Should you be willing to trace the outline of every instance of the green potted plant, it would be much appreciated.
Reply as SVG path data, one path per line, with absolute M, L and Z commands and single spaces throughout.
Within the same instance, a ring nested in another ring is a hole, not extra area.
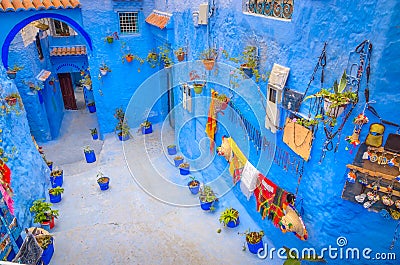
M 217 93 L 216 98 L 215 96 L 216 102 L 216 104 L 217 108 L 221 110 L 225 110 L 227 107 L 230 100 L 230 98 L 228 98 L 226 94 L 221 93 Z
M 215 64 L 215 62 L 218 56 L 218 52 L 217 49 L 213 48 L 208 48 L 201 52 L 200 58 L 202 61 L 206 70 L 212 70 Z
M 104 175 L 100 170 L 97 175 L 97 182 L 101 190 L 107 190 L 109 188 L 109 184 L 110 178 L 105 176 Z
M 52 229 L 54 226 L 54 219 L 58 217 L 59 215 L 59 211 L 57 210 L 53 210 L 51 207 L 53 206 L 52 203 L 45 202 L 45 199 L 38 199 L 36 200 L 35 200 L 30 208 L 30 212 L 34 213 L 34 217 L 33 222 L 36 223 L 41 224 L 43 228 Z
M 237 234 L 245 235 L 246 242 L 249 250 L 251 253 L 256 254 L 259 252 L 259 249 L 264 249 L 264 245 L 262 239 L 263 235 L 264 237 L 264 231 L 262 230 L 257 232 L 248 230 L 243 233 L 239 233 Z
M 200 187 L 200 183 L 194 176 L 190 176 L 190 180 L 187 185 L 189 186 L 188 187 L 192 194 L 196 195 L 197 194 L 198 194 Z
M 180 163 L 179 167 L 178 165 L 180 172 L 180 174 L 183 175 L 188 175 L 190 172 L 190 164 L 186 162 L 182 162 L 184 163 Z
M 16 65 L 12 66 L 14 67 L 8 69 L 7 72 L 8 77 L 11 79 L 15 79 L 16 77 L 16 73 L 24 68 L 24 67 Z
M 176 167 L 179 167 L 180 164 L 183 163 L 184 157 L 179 155 L 180 156 L 175 156 L 174 159 L 174 163 Z
M 159 53 L 160 58 L 165 68 L 169 68 L 173 64 L 171 59 L 170 56 L 171 51 L 169 47 L 164 45 L 165 46 L 160 46 L 158 47 Z
M 63 188 L 59 186 L 49 189 L 50 202 L 52 203 L 56 203 L 60 202 L 62 198 L 61 199 L 61 195 L 64 191 L 64 188 Z
M 325 115 L 335 120 L 344 110 L 346 106 L 350 103 L 357 101 L 358 97 L 357 93 L 352 91 L 345 91 L 347 84 L 347 78 L 346 71 L 344 71 L 341 78 L 339 83 L 335 80 L 333 87 L 329 89 L 322 88 L 320 91 L 315 94 L 306 97 L 305 100 L 312 98 L 322 98 L 324 101 L 324 109 Z
M 85 158 L 87 163 L 92 163 L 96 161 L 96 157 L 93 149 L 90 148 L 90 146 L 85 146 L 83 150 L 84 150 L 84 152 Z
M 122 58 L 122 59 L 124 63 L 124 60 L 129 63 L 131 63 L 135 57 L 132 53 L 128 53 L 124 54 Z
M 142 134 L 148 134 L 152 133 L 152 123 L 147 120 L 140 124 L 141 128 Z
M 103 62 L 100 66 L 100 72 L 102 76 L 104 76 L 109 72 L 111 72 L 111 69 Z
M 5 100 L 9 106 L 13 106 L 16 105 L 17 101 L 19 102 L 20 100 L 21 99 L 19 94 L 15 92 L 8 94 L 5 98 Z
M 233 228 L 239 225 L 240 222 L 239 217 L 239 212 L 235 209 L 231 207 L 230 208 L 226 208 L 223 212 L 221 212 L 219 220 L 223 225 L 228 227 Z
M 186 53 L 185 52 L 183 48 L 181 47 L 178 48 L 178 49 L 174 51 L 175 54 L 179 62 L 182 62 L 185 58 Z
M 210 186 L 206 185 L 203 186 L 199 188 L 199 197 L 201 209 L 205 210 L 205 211 L 209 210 L 212 211 L 215 209 L 214 206 L 214 202 L 218 200 L 217 199 L 216 195 Z
M 92 128 L 94 129 L 90 129 L 90 132 L 93 140 L 97 140 L 98 139 L 98 135 L 97 128 Z
M 129 139 L 131 135 L 130 132 L 130 128 L 126 121 L 124 119 L 123 121 L 119 121 L 115 129 L 118 133 L 118 137 L 120 141 L 125 141 Z
M 81 85 L 85 87 L 86 89 L 91 90 L 92 88 L 92 81 L 89 74 L 85 74 L 83 78 L 84 79 L 82 79 L 79 81 Z
M 258 61 L 257 48 L 254 46 L 246 46 L 243 51 L 242 53 L 241 60 L 243 62 L 240 67 L 240 69 L 245 77 L 247 77 L 246 76 L 250 78 L 255 74 L 257 79 L 259 78 L 259 74 L 257 69 L 258 65 Z
M 110 44 L 113 43 L 114 39 L 117 40 L 119 39 L 117 32 L 115 32 L 111 34 L 106 36 L 105 39 L 106 42 Z
M 151 51 L 149 52 L 148 53 L 148 54 L 146 58 L 146 60 L 149 64 L 151 68 L 155 68 L 158 63 L 158 55 L 155 51 Z

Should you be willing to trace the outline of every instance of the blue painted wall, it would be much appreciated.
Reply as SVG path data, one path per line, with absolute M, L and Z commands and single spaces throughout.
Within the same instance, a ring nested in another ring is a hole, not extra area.
M 246 45 L 255 45 L 260 48 L 261 64 L 261 71 L 269 72 L 274 62 L 291 68 L 287 87 L 304 92 L 306 88 L 325 41 L 327 41 L 327 65 L 325 71 L 325 87 L 331 87 L 334 80 L 338 79 L 348 63 L 350 54 L 358 44 L 367 38 L 374 44 L 371 65 L 371 77 L 370 82 L 371 100 L 377 100 L 374 106 L 383 118 L 399 124 L 398 107 L 400 90 L 395 88 L 399 86 L 398 71 L 396 65 L 400 63 L 399 50 L 400 30 L 395 21 L 399 19 L 399 2 L 394 0 L 378 1 L 365 0 L 356 2 L 336 0 L 337 1 L 296 1 L 292 20 L 288 22 L 243 14 L 241 1 L 215 1 L 217 9 L 208 26 L 193 27 L 192 12 L 198 10 L 198 5 L 205 1 L 194 1 L 183 3 L 179 1 L 156 1 L 156 9 L 173 13 L 174 18 L 175 38 L 174 45 L 187 47 L 189 51 L 189 59 L 197 59 L 199 53 L 210 43 L 216 47 L 223 47 L 233 56 L 238 56 Z M 255 209 L 254 198 L 249 203 L 235 187 L 235 193 L 255 219 L 260 223 L 275 246 L 303 247 L 312 246 L 319 248 L 336 245 L 336 239 L 340 236 L 346 236 L 350 246 L 362 248 L 369 247 L 375 252 L 388 252 L 396 224 L 394 220 L 384 220 L 379 214 L 367 211 L 361 206 L 341 199 L 341 193 L 345 182 L 346 164 L 351 163 L 356 152 L 351 153 L 345 149 L 346 145 L 344 138 L 352 133 L 353 125 L 349 121 L 343 131 L 338 153 L 328 153 L 322 164 L 318 164 L 324 137 L 321 129 L 315 137 L 310 161 L 306 163 L 304 175 L 299 190 L 299 196 L 303 198 L 305 213 L 303 217 L 309 231 L 309 240 L 305 242 L 300 241 L 291 234 L 283 234 L 268 221 L 262 221 Z M 288 173 L 274 164 L 269 168 L 270 158 L 260 156 L 249 160 L 258 165 L 258 169 L 281 187 L 294 193 L 297 185 L 297 177 Z M 195 158 L 198 153 L 198 142 L 192 137 L 198 129 L 192 124 L 184 127 L 191 139 L 178 139 L 188 145 L 186 155 Z M 360 101 L 349 120 L 361 112 L 364 106 L 364 94 L 360 93 Z M 253 105 L 260 101 L 258 93 L 249 93 L 244 98 Z M 291 152 L 282 141 L 282 132 L 278 132 L 276 136 L 278 147 Z M 309 95 L 320 89 L 319 74 L 310 89 Z M 206 174 L 219 173 L 223 168 L 221 162 L 216 158 L 216 167 Z M 242 112 L 249 117 L 254 114 L 243 106 Z M 363 129 L 360 139 L 365 140 L 368 124 Z M 387 126 L 385 135 L 395 131 L 394 127 Z M 247 146 L 246 142 L 237 137 L 239 146 Z M 261 92 L 266 92 L 265 83 L 260 83 Z M 377 122 L 371 114 L 366 112 L 371 122 Z M 360 91 L 366 87 L 364 76 Z M 393 251 L 399 254 L 399 243 Z M 225 132 L 218 132 L 218 139 Z M 210 87 L 202 93 L 210 93 Z M 307 113 L 307 108 L 303 107 L 302 112 Z M 236 130 L 233 125 L 228 131 Z M 259 123 L 263 126 L 264 118 Z M 251 148 L 250 153 L 254 154 Z
M 4 67 L 0 66 L 0 88 L 1 107 L 0 124 L 0 128 L 2 129 L 0 147 L 5 151 L 3 156 L 8 158 L 7 164 L 11 170 L 11 186 L 14 191 L 14 200 L 15 214 L 21 227 L 30 227 L 32 218 L 28 207 L 36 199 L 41 198 L 45 198 L 45 192 L 49 183 L 49 169 L 40 155 L 32 141 L 26 113 L 25 109 L 18 106 L 11 108 L 5 103 L 4 98 L 11 93 L 18 92 L 17 88 L 14 82 L 9 80 L 6 76 Z

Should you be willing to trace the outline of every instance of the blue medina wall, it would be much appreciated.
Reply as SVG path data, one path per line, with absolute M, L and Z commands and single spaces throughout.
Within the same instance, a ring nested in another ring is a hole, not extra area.
M 325 87 L 331 87 L 334 80 L 338 80 L 349 61 L 358 63 L 358 59 L 350 56 L 359 43 L 367 39 L 374 45 L 371 59 L 370 99 L 376 101 L 374 107 L 384 119 L 400 124 L 397 107 L 399 103 L 399 70 L 394 66 L 400 63 L 399 48 L 400 30 L 396 23 L 399 19 L 399 3 L 393 0 L 379 1 L 366 0 L 362 1 L 308 1 L 295 1 L 293 17 L 289 22 L 245 14 L 242 11 L 242 1 L 209 1 L 216 4 L 216 11 L 209 21 L 209 26 L 193 27 L 192 12 L 198 10 L 198 5 L 204 1 L 183 2 L 179 1 L 156 1 L 156 9 L 173 13 L 175 33 L 174 47 L 185 46 L 189 49 L 189 59 L 197 59 L 200 51 L 204 50 L 208 43 L 226 49 L 231 56 L 238 56 L 246 45 L 255 45 L 259 47 L 261 59 L 261 71 L 271 71 L 274 62 L 291 68 L 287 87 L 304 93 L 325 41 L 327 42 L 327 64 L 325 70 Z M 354 126 L 351 122 L 354 116 L 362 112 L 365 101 L 362 92 L 366 88 L 365 75 L 361 83 L 360 101 L 343 130 L 338 153 L 328 152 L 324 160 L 319 164 L 324 135 L 321 128 L 315 136 L 310 161 L 306 163 L 298 195 L 303 198 L 304 219 L 310 235 L 308 241 L 300 241 L 291 234 L 283 234 L 268 221 L 262 221 L 255 209 L 254 199 L 248 203 L 235 187 L 235 193 L 248 210 L 266 231 L 268 236 L 276 246 L 303 247 L 312 246 L 320 248 L 330 245 L 336 246 L 336 239 L 340 236 L 346 236 L 350 246 L 363 248 L 370 247 L 375 252 L 388 252 L 396 225 L 396 221 L 383 219 L 379 214 L 367 211 L 362 206 L 341 199 L 341 193 L 346 180 L 346 164 L 351 163 L 357 150 L 350 152 L 344 138 L 351 134 Z M 291 192 L 295 192 L 298 180 L 295 174 L 291 174 L 274 164 L 269 169 L 269 163 L 262 163 L 271 159 L 263 156 L 250 161 L 260 161 L 258 169 L 279 186 Z M 250 90 L 245 99 L 253 105 L 260 101 L 258 94 Z M 307 94 L 312 94 L 320 89 L 320 71 Z M 277 146 L 286 151 L 291 152 L 282 141 L 282 130 L 276 134 Z M 366 124 L 362 130 L 360 141 L 364 140 L 370 124 Z M 247 118 L 252 116 L 250 109 L 243 107 L 242 112 Z M 385 136 L 395 131 L 396 127 L 386 126 Z M 378 121 L 368 110 L 366 114 L 370 119 L 370 123 Z M 192 146 L 187 149 L 197 149 L 196 142 L 184 141 Z M 264 94 L 266 90 L 265 83 L 260 83 L 261 90 Z M 307 104 L 303 104 L 302 112 L 308 114 Z M 239 138 L 238 143 L 240 147 L 248 144 Z M 393 251 L 399 253 L 399 243 Z M 205 93 L 209 93 L 211 88 L 207 88 Z M 281 126 L 285 116 L 283 111 Z M 260 120 L 261 126 L 265 120 Z
M 134 92 L 144 80 L 159 68 L 152 68 L 146 62 L 141 66 L 136 59 L 132 63 L 128 63 L 123 60 L 123 55 L 129 52 L 142 58 L 146 59 L 148 52 L 156 48 L 156 44 L 151 26 L 145 22 L 145 18 L 151 13 L 154 8 L 153 1 L 148 1 L 127 3 L 121 2 L 118 5 L 112 1 L 102 1 L 96 2 L 83 0 L 82 2 L 82 15 L 85 30 L 89 33 L 93 42 L 93 53 L 89 58 L 90 72 L 92 77 L 94 97 L 96 102 L 96 108 L 101 134 L 114 131 L 115 126 L 117 122 L 113 115 L 116 108 L 121 107 L 125 108 Z M 139 31 L 137 34 L 121 34 L 119 28 L 118 11 L 139 11 L 138 21 Z M 112 71 L 105 76 L 97 78 L 100 73 L 99 68 L 102 63 L 106 63 Z M 119 35 L 119 40 L 114 40 L 112 44 L 105 42 L 105 37 L 115 32 Z M 137 113 L 138 120 L 143 119 L 146 113 Z M 158 113 L 162 111 L 160 106 Z M 136 127 L 140 124 L 135 123 Z

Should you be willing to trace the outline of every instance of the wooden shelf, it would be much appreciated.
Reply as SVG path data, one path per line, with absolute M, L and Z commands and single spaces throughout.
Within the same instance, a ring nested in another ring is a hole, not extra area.
M 352 170 L 354 170 L 362 173 L 367 174 L 370 176 L 375 177 L 381 177 L 384 179 L 392 181 L 392 180 L 396 178 L 396 176 L 374 171 L 366 169 L 362 167 L 356 166 L 351 164 L 347 164 L 346 167 Z
M 380 192 L 389 193 L 387 188 L 385 187 L 383 187 L 381 186 L 378 192 Z M 395 190 L 393 190 L 392 193 L 393 196 L 400 197 L 400 192 Z M 370 183 L 367 187 L 367 188 L 372 189 L 372 187 Z

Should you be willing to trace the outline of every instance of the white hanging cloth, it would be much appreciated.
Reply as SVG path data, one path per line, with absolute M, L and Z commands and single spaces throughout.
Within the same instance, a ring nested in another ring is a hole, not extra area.
M 249 200 L 255 189 L 257 184 L 257 179 L 259 172 L 249 161 L 247 161 L 243 169 L 241 179 L 240 188 L 243 194 L 246 196 L 247 200 Z

